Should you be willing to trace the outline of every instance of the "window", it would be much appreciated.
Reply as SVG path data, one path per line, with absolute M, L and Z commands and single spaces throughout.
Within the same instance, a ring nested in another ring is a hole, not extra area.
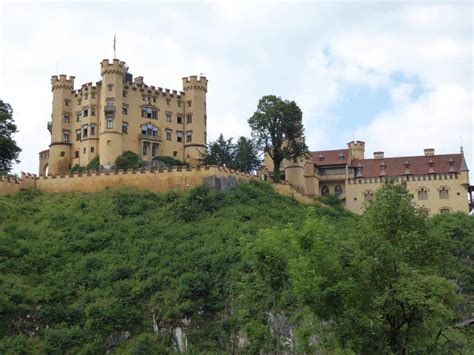
M 340 160 L 344 160 L 344 154 L 343 153 L 339 153 L 338 158 Z
M 318 161 L 323 161 L 324 160 L 324 156 L 320 154 L 318 157 Z
M 141 116 L 144 118 L 148 118 L 157 119 L 157 110 L 153 108 L 149 107 L 143 107 L 141 111 Z
M 172 99 L 166 98 L 166 99 L 166 103 L 169 107 L 171 100 Z
M 449 214 L 451 211 L 452 210 L 448 207 L 441 207 L 443 208 L 439 208 L 441 209 L 439 210 L 441 214 Z
M 128 113 L 128 106 L 126 105 L 122 105 L 122 114 L 127 115 Z
M 84 100 L 88 100 L 88 93 L 85 93 L 84 96 Z
M 177 106 L 180 107 L 181 107 L 182 103 L 179 99 L 177 102 Z
M 177 142 L 182 142 L 183 137 L 183 133 L 184 132 L 180 131 L 175 132 L 177 133 Z
M 63 140 L 68 142 L 70 139 L 70 131 L 68 130 L 63 130 Z
M 108 129 L 112 129 L 113 127 L 113 119 L 109 118 L 106 121 L 106 128 Z
M 114 85 L 112 84 L 108 84 L 107 87 L 109 92 L 112 91 L 113 91 Z
M 61 151 L 60 154 L 61 157 L 65 157 L 65 152 L 63 151 Z
M 113 98 L 107 98 L 106 101 L 106 106 L 112 106 L 114 105 L 114 101 Z
M 87 138 L 88 136 L 88 127 L 87 125 L 83 127 L 83 138 Z
M 371 191 L 366 191 L 364 194 L 364 200 L 365 202 L 369 202 L 372 201 L 374 196 L 373 197 L 373 192 Z
M 439 190 L 439 198 L 442 199 L 448 199 L 449 197 L 449 189 L 446 187 L 441 187 Z
M 321 190 L 321 195 L 324 196 L 328 195 L 329 193 L 329 187 L 327 186 L 323 186 Z
M 77 100 L 77 105 L 81 105 L 82 100 L 83 99 L 79 98 Z
M 181 116 L 177 116 L 177 122 L 178 124 L 182 124 L 183 123 L 182 118 Z
M 176 158 L 178 154 L 178 152 L 177 151 L 173 151 L 173 157 L 175 157 Z
M 76 122 L 81 122 L 81 113 L 76 113 Z
M 83 149 L 83 153 L 84 155 L 87 151 L 86 147 L 84 147 Z
M 192 103 L 192 101 L 190 100 L 187 101 L 187 106 L 190 107 L 191 107 Z
M 91 107 L 91 116 L 96 116 L 96 108 L 95 107 Z
M 123 97 L 127 97 L 127 91 L 124 90 L 122 94 Z
M 84 109 L 83 111 L 83 115 L 84 117 L 88 117 L 88 113 L 89 113 L 88 109 Z
M 143 156 L 146 156 L 147 154 L 147 145 L 149 145 L 145 142 L 143 143 L 142 152 Z
M 166 129 L 166 140 L 171 141 L 172 137 L 171 139 L 172 135 L 172 130 L 170 129 Z
M 192 115 L 187 115 L 186 119 L 186 123 L 188 124 L 192 123 Z
M 427 200 L 428 198 L 428 192 L 426 188 L 422 187 L 418 190 L 418 200 Z
M 91 99 L 95 99 L 96 95 L 96 92 L 91 92 Z
M 171 113 L 166 113 L 166 122 L 172 122 L 172 120 Z
M 342 194 L 343 193 L 343 189 L 341 185 L 336 185 L 335 188 L 335 195 L 337 195 L 337 196 Z
M 64 99 L 64 105 L 66 106 L 70 106 L 70 100 L 66 99 L 65 101 Z
M 91 147 L 90 149 L 91 153 L 94 153 L 95 150 L 94 147 Z
M 75 158 L 79 158 L 79 151 L 75 151 Z
M 192 131 L 187 131 L 186 134 L 186 142 L 191 142 L 192 140 Z
M 128 134 L 128 124 L 127 122 L 123 122 L 122 125 L 122 133 L 124 134 Z
M 76 141 L 80 141 L 81 139 L 81 131 L 82 130 L 78 129 L 76 131 Z
M 90 126 L 90 134 L 91 136 L 95 136 L 95 131 L 96 127 L 94 123 L 93 125 Z
M 419 208 L 420 213 L 426 216 L 428 216 L 430 213 L 430 209 L 428 208 L 423 207 Z
M 152 157 L 155 157 L 157 154 L 157 144 L 152 144 Z
M 70 121 L 70 115 L 67 113 L 66 112 L 63 116 L 63 120 L 65 123 L 69 123 Z

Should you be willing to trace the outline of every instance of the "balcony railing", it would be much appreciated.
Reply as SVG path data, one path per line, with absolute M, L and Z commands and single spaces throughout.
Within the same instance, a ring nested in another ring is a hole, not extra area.
M 161 142 L 161 137 L 159 133 L 157 135 L 147 134 L 143 134 L 143 132 L 140 136 L 140 139 L 143 140 L 154 141 Z
M 48 121 L 50 122 L 47 122 L 47 128 L 50 133 L 52 133 L 52 121 Z

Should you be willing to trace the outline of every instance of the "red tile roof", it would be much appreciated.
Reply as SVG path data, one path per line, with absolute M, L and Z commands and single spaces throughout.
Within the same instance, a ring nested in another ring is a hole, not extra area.
M 377 177 L 381 175 L 381 164 L 385 164 L 385 176 L 403 176 L 407 171 L 406 162 L 409 162 L 408 172 L 413 175 L 417 175 L 428 174 L 430 171 L 430 161 L 432 164 L 432 172 L 438 173 L 459 172 L 460 170 L 463 158 L 461 153 L 457 154 L 449 154 L 429 156 L 389 157 L 391 158 L 375 159 L 365 159 L 361 160 L 355 159 L 351 161 L 351 167 L 357 168 L 360 165 L 362 169 L 360 174 L 364 177 Z M 450 160 L 452 160 L 452 165 L 450 164 Z
M 315 151 L 311 153 L 313 163 L 318 166 L 339 165 L 344 165 L 348 163 L 349 153 L 349 149 L 340 149 L 336 150 Z M 343 156 L 343 159 L 339 158 L 340 155 Z M 319 160 L 321 156 L 324 160 Z

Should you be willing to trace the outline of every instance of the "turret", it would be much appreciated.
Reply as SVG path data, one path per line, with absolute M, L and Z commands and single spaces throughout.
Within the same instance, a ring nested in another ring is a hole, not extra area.
M 183 91 L 185 92 L 184 99 L 185 110 L 183 139 L 184 141 L 184 153 L 183 160 L 191 165 L 197 165 L 202 153 L 206 150 L 207 138 L 207 123 L 206 102 L 207 86 L 208 80 L 203 76 L 199 77 L 195 76 L 191 76 L 183 78 Z
M 113 166 L 117 157 L 122 154 L 122 104 L 123 82 L 126 70 L 126 66 L 125 62 L 115 59 L 111 62 L 105 58 L 101 63 L 101 74 L 102 78 L 98 116 L 100 124 L 99 135 L 100 133 L 99 148 L 100 164 L 106 168 Z
M 53 96 L 52 105 L 52 122 L 47 124 L 51 134 L 51 140 L 49 157 L 48 170 L 48 174 L 58 174 L 65 173 L 70 167 L 71 149 L 72 131 L 71 133 L 72 111 L 72 92 L 74 88 L 74 76 L 59 75 L 61 76 L 52 76 L 51 83 Z
M 459 171 L 461 182 L 461 184 L 467 187 L 469 186 L 469 171 L 464 155 L 463 149 L 461 146 L 461 163 Z
M 347 144 L 347 145 L 349 149 L 349 160 L 356 159 L 364 159 L 365 147 L 365 142 L 361 141 L 352 141 L 348 143 Z
M 304 193 L 305 189 L 305 158 L 299 158 L 296 162 L 292 159 L 284 160 L 285 172 L 285 180 L 299 191 Z

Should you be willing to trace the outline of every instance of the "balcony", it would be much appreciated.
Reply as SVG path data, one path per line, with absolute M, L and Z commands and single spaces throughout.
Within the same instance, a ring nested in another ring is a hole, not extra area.
M 104 112 L 106 117 L 113 117 L 115 114 L 115 106 L 110 104 L 108 104 L 104 106 Z
M 140 136 L 140 139 L 143 141 L 148 141 L 161 142 L 161 136 L 158 132 L 156 135 L 150 134 L 143 134 L 143 132 Z
M 47 122 L 47 128 L 50 133 L 52 133 L 52 121 L 48 121 L 50 122 Z

